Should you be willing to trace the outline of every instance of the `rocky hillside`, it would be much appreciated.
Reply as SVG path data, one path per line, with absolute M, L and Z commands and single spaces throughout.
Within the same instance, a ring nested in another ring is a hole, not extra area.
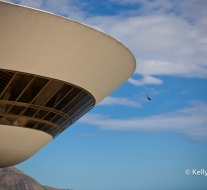
M 0 190 L 61 190 L 59 189 L 58 189 L 42 185 L 34 179 L 27 175 L 25 173 L 13 166 L 12 167 L 2 168 L 0 168 Z

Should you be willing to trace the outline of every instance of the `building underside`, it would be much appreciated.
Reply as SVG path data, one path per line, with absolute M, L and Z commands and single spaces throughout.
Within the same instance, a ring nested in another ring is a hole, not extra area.
M 17 126 L 21 127 L 34 129 L 38 130 L 43 131 L 53 136 L 54 138 L 68 127 L 77 120 L 89 110 L 94 106 L 95 102 L 94 98 L 89 92 L 74 85 L 61 81 L 31 74 L 23 73 L 12 71 L 4 70 L 0 69 L 0 124 L 7 125 Z
M 134 56 L 125 46 L 115 39 L 110 36 L 83 24 L 49 13 L 0 1 L 0 53 L 1 51 L 0 60 L 0 167 L 6 167 L 20 163 L 29 158 L 53 139 L 70 126 L 128 79 L 134 73 L 136 62 Z

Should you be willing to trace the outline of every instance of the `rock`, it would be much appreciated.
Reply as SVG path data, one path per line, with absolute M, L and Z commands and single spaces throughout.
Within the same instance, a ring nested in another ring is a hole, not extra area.
M 9 167 L 3 168 L 0 168 L 0 190 L 61 190 L 59 189 L 41 185 L 40 183 L 20 170 L 13 166 Z

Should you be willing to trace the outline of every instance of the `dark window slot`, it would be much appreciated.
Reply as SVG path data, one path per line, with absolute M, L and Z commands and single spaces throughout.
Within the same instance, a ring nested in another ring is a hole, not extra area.
M 60 103 L 55 107 L 56 108 L 54 109 L 61 110 L 74 98 L 77 94 L 81 92 L 81 90 L 77 88 L 74 88 Z
M 34 116 L 36 118 L 42 119 L 48 112 L 49 111 L 41 110 L 37 112 Z
M 25 108 L 26 107 L 20 106 L 13 105 L 11 109 L 10 109 L 8 114 L 21 115 L 22 111 L 23 112 Z
M 43 119 L 49 121 L 56 115 L 56 114 L 52 112 L 51 112 Z
M 51 122 L 55 123 L 60 119 L 63 117 L 60 115 L 58 115 L 54 117 L 51 121 Z
M 36 77 L 25 91 L 18 100 L 19 102 L 30 103 L 35 97 L 42 89 L 46 84 L 48 81 L 48 79 L 40 78 L 41 77 Z
M 25 113 L 21 114 L 25 116 L 32 117 L 37 111 L 37 109 L 29 107 L 23 112 Z
M 45 106 L 48 107 L 52 108 L 66 95 L 73 87 L 69 85 L 65 84 L 64 84 L 53 96 L 46 104 Z
M 66 114 L 71 115 L 76 112 L 80 109 L 82 109 L 82 105 L 83 106 L 89 101 L 91 101 L 91 97 L 88 95 L 83 99 L 81 100 L 83 101 L 81 101 L 72 109 Z
M 76 105 L 77 107 L 77 103 L 78 104 L 83 100 L 86 95 L 86 93 L 82 91 L 79 95 L 72 100 L 63 110 L 64 113 L 67 113 L 68 111 L 73 110 Z
M 6 91 L 3 96 L 3 99 L 6 100 L 15 101 L 17 98 L 22 92 L 32 79 L 34 77 L 27 75 L 21 74 L 17 74 L 12 81 L 9 87 Z
M 39 122 L 31 120 L 26 124 L 25 128 L 26 127 L 30 128 L 34 128 L 34 126 Z
M 35 127 L 35 129 L 41 130 L 46 124 L 44 123 L 39 122 Z
M 60 86 L 62 83 L 62 82 L 54 80 L 51 80 L 44 89 L 37 97 L 33 102 L 33 104 L 41 106 L 45 104 L 51 97 Z

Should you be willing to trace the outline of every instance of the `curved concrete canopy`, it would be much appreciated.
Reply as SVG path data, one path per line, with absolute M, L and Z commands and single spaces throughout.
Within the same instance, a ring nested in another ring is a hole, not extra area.
M 83 88 L 90 92 L 96 98 L 96 104 L 117 88 L 131 76 L 135 69 L 136 62 L 132 53 L 123 44 L 106 34 L 87 26 L 74 21 L 53 14 L 3 2 L 0 2 L 0 24 L 1 28 L 0 33 L 0 49 L 1 55 L 0 68 L 35 74 L 65 81 L 74 84 Z
M 0 64 L 0 68 L 15 71 L 32 74 L 68 82 L 84 89 L 93 95 L 97 104 L 104 98 L 124 82 L 132 75 L 135 69 L 136 62 L 134 57 L 130 51 L 123 44 L 106 34 L 87 26 L 69 19 L 64 18 L 56 15 L 0 1 L 0 49 L 1 55 Z M 52 140 L 52 136 L 44 132 L 26 128 L 7 125 L 0 125 L 0 167 L 4 167 L 17 164 L 29 158 L 50 141 Z
M 29 158 L 33 155 L 39 150 L 53 139 L 51 135 L 49 135 L 46 133 L 37 130 L 19 127 L 12 126 L 0 125 L 0 168 L 14 165 L 24 161 Z

